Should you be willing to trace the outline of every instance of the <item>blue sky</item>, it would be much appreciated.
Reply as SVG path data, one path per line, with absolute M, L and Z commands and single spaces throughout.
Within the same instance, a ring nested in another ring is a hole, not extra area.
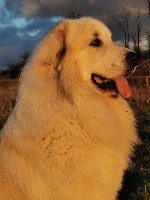
M 140 9 L 142 14 L 141 16 L 142 24 L 146 27 L 148 22 L 147 18 L 147 0 L 104 0 L 106 1 L 100 0 L 42 0 L 0 0 L 0 68 L 5 68 L 9 62 L 13 62 L 19 59 L 19 56 L 23 54 L 26 51 L 32 51 L 39 41 L 61 18 L 67 14 L 68 10 L 75 8 L 81 9 L 86 16 L 90 16 L 95 17 L 101 20 L 105 23 L 111 28 L 112 24 L 111 17 L 116 11 L 119 7 L 121 3 L 126 4 L 133 13 Z M 120 32 L 114 30 L 115 39 L 120 41 L 122 36 Z

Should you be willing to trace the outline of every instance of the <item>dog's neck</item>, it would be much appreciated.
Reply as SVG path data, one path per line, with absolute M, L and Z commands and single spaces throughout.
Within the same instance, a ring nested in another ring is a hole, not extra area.
M 92 127 L 87 129 L 93 131 L 95 126 L 97 128 L 95 129 L 96 133 L 101 123 L 105 123 L 101 118 L 100 122 L 101 115 L 108 115 L 108 120 L 110 111 L 114 115 L 114 119 L 118 119 L 117 118 L 118 113 L 112 110 L 113 105 L 110 105 L 109 100 L 110 97 L 104 97 L 97 94 L 92 91 L 87 85 L 83 85 L 78 88 L 73 95 L 67 97 L 61 93 L 64 91 L 55 87 L 59 86 L 54 82 L 55 88 L 51 86 L 47 89 L 40 88 L 36 89 L 33 85 L 32 87 L 29 85 L 25 87 L 21 86 L 20 93 L 18 97 L 18 101 L 16 106 L 9 120 L 9 123 L 12 119 L 12 124 L 15 119 L 15 126 L 19 126 L 21 128 L 20 133 L 26 134 L 36 138 L 36 135 L 31 134 L 36 134 L 38 135 L 44 132 L 50 132 L 53 128 L 53 124 L 59 123 L 60 119 L 62 125 L 62 119 L 64 123 L 69 123 L 74 121 L 82 126 L 84 125 L 85 129 L 92 123 L 94 127 Z M 103 108 L 105 103 L 105 109 Z M 54 88 L 54 91 L 51 89 Z M 89 122 L 94 121 L 91 123 Z

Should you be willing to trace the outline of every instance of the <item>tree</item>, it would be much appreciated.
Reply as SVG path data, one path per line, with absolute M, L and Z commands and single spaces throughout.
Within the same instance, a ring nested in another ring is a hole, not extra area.
M 11 79 L 15 79 L 18 78 L 22 70 L 23 66 L 22 62 L 18 61 L 19 62 L 14 62 L 10 63 L 12 62 L 8 63 L 8 65 L 7 66 L 9 70 L 10 77 Z
M 150 19 L 150 0 L 146 0 L 148 1 L 148 9 L 149 21 Z
M 148 43 L 148 49 L 149 59 L 150 57 L 150 29 L 149 27 L 146 31 L 146 35 Z M 147 0 L 148 4 L 148 11 L 149 23 L 150 25 L 150 0 Z
M 138 10 L 135 17 L 136 24 L 137 34 L 137 53 L 140 54 L 140 44 L 141 38 L 140 40 L 141 37 L 142 25 L 140 21 L 140 18 L 141 14 L 140 10 Z
M 10 76 L 9 70 L 7 69 L 1 69 L 0 72 L 0 79 L 8 79 Z
M 16 62 L 9 62 L 7 65 L 7 66 L 9 70 L 10 78 L 14 79 L 19 77 L 20 74 L 23 68 L 29 59 L 30 57 L 30 53 L 26 51 L 27 52 L 25 52 L 19 57 L 22 59 Z
M 142 30 L 142 25 L 140 20 L 141 14 L 141 10 L 137 10 L 136 13 L 130 12 L 128 7 L 126 6 L 128 5 L 121 5 L 121 7 L 118 12 L 118 13 L 112 16 L 113 20 L 117 25 L 123 33 L 124 37 L 124 45 L 126 48 L 130 48 L 130 43 L 133 42 L 133 50 L 137 52 L 140 57 L 141 51 L 140 46 Z M 131 28 L 131 24 L 133 24 L 133 20 L 134 20 L 134 24 L 133 28 Z
M 130 22 L 131 12 L 128 10 L 126 5 L 121 5 L 121 6 L 118 13 L 112 16 L 113 21 L 116 23 L 116 24 L 121 30 L 124 36 L 124 46 L 128 48 L 129 47 L 130 37 L 129 22 Z
M 133 43 L 133 50 L 136 51 L 137 51 L 137 32 L 138 31 L 134 30 L 130 33 L 130 37 Z
M 73 8 L 69 10 L 66 16 L 66 18 L 73 19 L 77 19 L 82 17 L 83 15 L 83 11 L 81 9 L 75 8 Z
M 146 37 L 148 44 L 148 56 L 150 59 L 150 29 L 147 29 L 146 32 Z
M 30 57 L 30 52 L 26 51 L 19 57 L 23 60 L 21 61 L 24 62 L 25 65 L 27 61 L 28 61 Z

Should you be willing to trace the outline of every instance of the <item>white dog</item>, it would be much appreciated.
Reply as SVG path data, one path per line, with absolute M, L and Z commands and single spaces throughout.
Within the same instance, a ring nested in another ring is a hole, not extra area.
M 25 68 L 22 74 L 20 90 L 15 108 L 2 131 L 1 135 L 0 150 L 0 200 L 116 200 L 117 192 L 120 188 L 124 171 L 129 165 L 129 157 L 132 153 L 134 144 L 138 143 L 138 140 L 134 126 L 135 122 L 133 114 L 128 104 L 124 99 L 132 95 L 128 84 L 124 76 L 129 75 L 134 69 L 138 62 L 136 54 L 127 49 L 117 46 L 111 39 L 111 33 L 105 25 L 97 20 L 90 18 L 83 18 L 74 20 L 64 20 L 60 23 L 44 38 L 36 49 L 30 61 Z

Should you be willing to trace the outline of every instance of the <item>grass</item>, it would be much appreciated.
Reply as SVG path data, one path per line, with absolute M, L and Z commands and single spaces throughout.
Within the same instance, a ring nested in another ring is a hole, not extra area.
M 139 136 L 142 142 L 136 149 L 135 155 L 132 159 L 133 163 L 133 167 L 129 170 L 126 171 L 123 182 L 123 187 L 121 191 L 119 193 L 118 200 L 149 200 L 150 198 L 150 141 L 150 113 L 150 107 L 145 107 L 141 109 L 140 109 L 136 107 L 135 109 L 135 113 L 137 121 L 137 128 Z
M 0 129 L 1 129 L 4 123 L 11 112 L 15 104 L 18 89 L 18 85 L 17 82 L 0 82 Z
M 131 87 L 132 93 L 132 98 L 130 100 L 130 104 L 135 107 L 142 108 L 144 106 L 148 106 L 146 105 L 149 101 L 150 104 L 150 78 L 149 81 L 149 88 L 146 88 L 146 80 L 145 78 L 141 78 L 139 79 L 128 79 L 128 81 Z

